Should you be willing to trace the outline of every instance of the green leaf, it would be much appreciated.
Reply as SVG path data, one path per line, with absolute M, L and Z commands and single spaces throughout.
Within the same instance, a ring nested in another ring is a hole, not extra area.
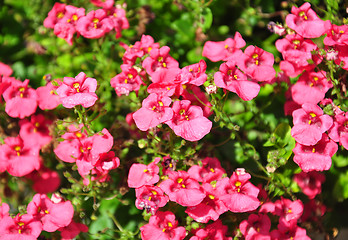
M 210 9 L 211 8 L 204 8 L 202 12 L 202 16 L 203 24 L 201 25 L 203 32 L 205 32 L 211 27 L 213 19 L 213 15 Z

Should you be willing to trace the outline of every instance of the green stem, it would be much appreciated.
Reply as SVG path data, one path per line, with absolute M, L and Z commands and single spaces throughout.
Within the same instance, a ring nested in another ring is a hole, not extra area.
M 120 232 L 124 232 L 124 229 L 123 228 L 117 220 L 114 215 L 109 212 L 107 212 L 108 216 L 112 219 L 115 225 L 116 225 Z

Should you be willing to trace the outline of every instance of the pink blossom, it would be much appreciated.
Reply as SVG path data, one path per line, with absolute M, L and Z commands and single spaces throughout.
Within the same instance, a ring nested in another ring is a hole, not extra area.
M 43 194 L 54 192 L 59 188 L 61 182 L 60 179 L 58 172 L 50 170 L 51 169 L 44 167 L 42 167 L 38 170 L 33 172 L 26 176 L 26 178 L 30 178 L 33 182 L 33 186 L 34 191 L 38 193 Z
M 5 144 L 0 146 L 0 172 L 6 171 L 13 176 L 21 177 L 31 172 L 40 168 L 39 147 L 30 145 L 27 141 L 23 141 L 23 139 L 19 136 L 15 137 L 8 137 L 4 140 Z
M 259 239 L 266 240 L 270 240 L 271 239 L 269 231 L 270 231 L 271 226 L 271 222 L 268 216 L 263 214 L 255 215 L 257 214 L 251 214 L 248 218 L 248 220 L 244 220 L 240 223 L 239 227 L 241 232 L 244 236 L 246 240 L 255 240 Z
M 207 239 L 222 240 L 232 240 L 232 238 L 226 236 L 228 230 L 227 226 L 223 225 L 220 219 L 217 220 L 211 224 L 206 225 L 204 228 L 200 228 L 194 231 L 194 236 L 193 236 L 188 240 L 203 240 Z
M 3 96 L 6 103 L 5 112 L 10 116 L 15 118 L 17 117 L 22 119 L 25 117 L 29 116 L 35 112 L 37 107 L 37 95 L 35 90 L 29 87 L 28 88 L 29 80 L 27 79 L 23 82 L 18 80 L 12 81 L 10 86 L 3 92 Z
M 81 105 L 86 108 L 92 106 L 98 98 L 95 93 L 97 86 L 97 82 L 95 78 L 86 77 L 86 73 L 80 72 L 75 78 L 69 77 L 65 77 L 61 86 L 56 90 L 58 95 L 59 96 L 63 106 L 67 108 L 72 108 L 77 105 Z
M 40 234 L 43 229 L 41 222 L 34 219 L 32 215 L 28 214 L 24 214 L 24 215 L 17 214 L 14 218 L 7 216 L 1 219 L 0 222 L 0 239 L 3 240 L 13 240 L 17 239 L 24 240 L 34 240 L 38 238 Z
M 324 39 L 323 41 L 325 45 L 326 46 L 345 45 L 347 45 L 348 43 L 348 34 L 347 36 L 348 30 L 348 26 L 346 25 L 336 26 L 338 25 L 331 24 L 330 30 L 329 28 L 327 31 L 327 35 Z
M 164 206 L 167 204 L 168 200 L 168 196 L 166 196 L 161 188 L 154 186 L 143 185 L 135 190 L 136 192 L 136 199 L 135 204 L 138 209 L 144 209 L 148 212 L 152 212 L 151 213 L 153 216 L 159 208 Z
M 55 86 L 51 83 L 53 82 L 49 82 L 44 86 L 40 87 L 36 89 L 38 105 L 42 110 L 51 110 L 56 108 L 61 102 L 59 97 L 56 93 L 56 89 L 59 88 Z
M 230 59 L 232 59 L 235 54 L 240 54 L 241 51 L 240 48 L 243 48 L 246 44 L 241 35 L 239 32 L 236 32 L 234 38 L 228 38 L 224 41 L 216 42 L 211 41 L 207 41 L 204 45 L 203 49 L 202 56 L 206 57 L 210 60 L 214 62 L 221 61 L 221 60 L 226 61 Z
M 183 206 L 195 206 L 199 204 L 206 196 L 198 182 L 190 177 L 188 173 L 184 171 L 171 171 L 167 173 L 169 178 L 160 183 L 160 187 L 169 197 L 170 200 L 178 203 Z
M 305 172 L 316 171 L 322 171 L 330 169 L 332 161 L 331 157 L 337 152 L 338 148 L 337 144 L 334 141 L 330 140 L 326 134 L 323 134 L 321 139 L 316 145 L 306 146 L 296 142 L 295 148 L 293 150 L 294 154 L 295 154 L 293 159 L 295 163 L 297 163 L 301 169 Z
M 172 109 L 173 109 L 174 114 L 172 119 L 166 122 L 168 125 L 174 132 L 177 136 L 180 136 L 186 140 L 191 141 L 197 141 L 201 139 L 210 132 L 212 126 L 212 122 L 203 116 L 203 110 L 198 106 L 193 106 L 189 100 L 178 101 L 174 102 Z
M 58 37 L 63 39 L 70 45 L 74 44 L 73 43 L 73 37 L 76 31 L 76 30 L 73 24 L 65 22 L 60 22 L 54 25 L 54 34 Z
M 323 114 L 323 110 L 318 106 L 314 104 L 308 103 L 303 104 L 301 109 L 298 109 L 293 112 L 293 121 L 294 125 L 291 131 L 291 134 L 295 139 L 298 143 L 305 145 L 315 145 L 321 138 L 323 133 L 327 131 L 332 126 L 333 122 L 332 118 L 329 115 Z
M 207 66 L 205 61 L 204 60 L 200 60 L 199 63 L 197 63 L 187 66 L 183 67 L 180 74 L 181 84 L 192 84 L 198 86 L 200 86 L 204 84 L 207 79 L 207 74 L 205 73 L 206 69 Z
M 43 230 L 49 232 L 53 232 L 62 227 L 68 226 L 72 220 L 73 215 L 74 211 L 73 207 L 70 201 L 67 201 L 58 203 L 54 203 L 44 194 L 35 194 L 32 201 L 28 204 L 27 209 L 28 214 L 33 216 L 42 223 Z
M 144 84 L 139 75 L 138 74 L 137 70 L 128 65 L 122 64 L 124 65 L 121 65 L 122 72 L 111 79 L 110 82 L 111 86 L 115 89 L 116 93 L 118 96 L 125 95 L 129 96 L 129 92 L 133 91 L 138 92 L 139 89 L 141 84 Z
M 260 205 L 260 201 L 257 198 L 259 191 L 259 189 L 253 185 L 248 181 L 252 177 L 247 173 L 240 173 L 234 172 L 230 178 L 225 178 L 218 180 L 216 184 L 217 190 L 219 192 L 220 198 L 228 208 L 231 212 L 246 212 L 254 210 Z
M 332 83 L 327 80 L 326 76 L 326 72 L 322 71 L 319 72 L 305 71 L 300 77 L 299 79 L 291 88 L 292 99 L 297 103 L 301 105 L 305 103 L 309 103 L 316 104 L 324 99 L 326 93 L 329 89 L 333 87 Z
M 96 9 L 98 10 L 93 10 L 88 13 L 87 14 L 87 15 L 80 18 L 78 20 L 76 23 L 76 28 L 77 32 L 83 36 L 83 37 L 92 39 L 99 38 L 105 35 L 105 33 L 106 33 L 110 32 L 113 28 L 113 23 L 111 19 L 107 17 L 107 13 L 106 10 L 102 9 Z
M 321 193 L 321 186 L 322 184 L 325 180 L 325 175 L 321 173 L 314 171 L 312 171 L 307 173 L 303 172 L 299 173 L 300 174 L 295 174 L 294 179 L 295 182 L 299 185 L 302 190 L 303 193 L 308 196 L 309 199 L 313 199 L 316 195 Z
M 288 222 L 283 219 L 280 219 L 277 230 L 273 230 L 271 233 L 271 239 L 274 240 L 290 240 L 294 239 L 299 240 L 310 240 L 310 239 L 306 234 L 306 230 L 297 226 L 295 221 Z
M 321 20 L 317 15 L 310 7 L 311 7 L 310 3 L 306 2 L 298 8 L 293 6 L 290 13 L 293 13 L 286 16 L 286 23 L 288 27 L 296 31 L 297 33 L 305 38 L 316 38 L 322 36 L 330 27 L 330 22 Z
M 75 238 L 80 232 L 88 232 L 88 227 L 84 224 L 75 222 L 72 220 L 68 226 L 61 228 L 60 228 L 57 230 L 61 232 L 61 240 L 71 240 Z
M 43 25 L 47 28 L 51 28 L 53 29 L 56 24 L 64 17 L 66 9 L 65 10 L 66 4 L 56 2 L 51 10 L 48 14 L 47 18 L 44 20 Z
M 222 175 L 226 172 L 225 171 L 221 166 L 220 161 L 216 158 L 206 157 L 201 161 L 202 165 L 194 165 L 187 171 L 191 178 L 195 179 L 200 182 L 204 182 L 209 183 L 212 181 L 215 181 L 221 179 Z
M 19 122 L 20 128 L 20 132 L 19 134 L 23 140 L 27 142 L 29 144 L 34 146 L 36 145 L 40 147 L 44 146 L 50 143 L 52 139 L 52 137 L 50 134 L 49 126 L 52 124 L 52 121 L 45 118 L 45 116 L 41 114 L 37 114 L 39 115 L 32 115 L 30 121 L 26 119 L 24 119 Z
M 236 61 L 237 65 L 247 76 L 256 81 L 266 82 L 270 81 L 274 78 L 276 73 L 273 67 L 274 61 L 274 57 L 272 53 L 267 52 L 260 48 L 250 45 L 244 50 L 244 54 L 239 54 Z
M 159 69 L 155 72 L 152 75 L 152 83 L 148 86 L 147 91 L 150 93 L 156 93 L 160 95 L 168 96 L 172 96 L 176 91 L 180 94 L 183 90 L 183 88 L 181 80 L 184 80 L 179 78 L 180 76 L 180 69 L 178 68 L 173 68 L 175 67 L 167 69 L 163 68 Z
M 214 74 L 214 81 L 217 87 L 223 88 L 235 93 L 244 100 L 248 101 L 256 97 L 259 93 L 260 87 L 257 83 L 248 80 L 247 76 L 236 67 L 236 63 L 233 61 L 229 61 L 220 65 L 219 71 Z
M 305 222 L 316 222 L 320 221 L 323 215 L 325 214 L 326 210 L 326 206 L 321 202 L 317 200 L 313 199 L 312 198 L 309 202 L 305 203 L 304 208 L 304 212 L 301 218 L 302 221 Z
M 13 71 L 10 66 L 2 62 L 0 62 L 0 76 L 3 75 L 1 76 L 10 77 L 8 76 L 12 75 Z
M 150 52 L 150 56 L 144 59 L 142 66 L 150 76 L 156 71 L 160 69 L 167 68 L 177 68 L 179 67 L 179 63 L 173 58 L 169 55 L 170 48 L 168 46 L 164 46 L 159 49 L 153 48 Z
M 195 206 L 190 206 L 187 208 L 185 212 L 192 218 L 197 222 L 206 223 L 210 220 L 216 221 L 219 217 L 222 214 L 227 211 L 228 211 L 228 209 L 225 205 L 219 198 L 219 194 L 216 190 L 210 183 L 203 183 L 203 185 L 202 186 L 205 192 L 206 196 L 202 201 L 202 202 Z
M 171 212 L 168 211 L 164 212 L 157 211 L 155 215 L 151 216 L 148 224 L 145 225 L 140 228 L 142 240 L 180 240 L 184 239 L 186 235 L 186 231 L 184 227 L 178 227 L 178 223 L 175 219 L 175 215 Z
M 108 9 L 112 8 L 112 7 L 114 4 L 114 0 L 90 0 L 91 3 L 98 7 L 105 8 L 103 9 Z
M 114 31 L 115 29 L 116 33 L 115 37 L 118 38 L 122 36 L 121 31 L 124 29 L 128 29 L 129 27 L 129 23 L 127 18 L 126 17 L 126 12 L 123 8 L 113 7 L 109 9 L 108 8 L 109 17 L 113 23 Z
M 10 208 L 8 204 L 6 203 L 1 203 L 1 199 L 0 202 L 0 222 L 4 217 L 8 217 L 9 216 L 9 212 Z
M 301 200 L 292 201 L 288 199 L 282 197 L 279 201 L 278 199 L 274 204 L 275 204 L 275 209 L 274 214 L 280 216 L 280 217 L 285 219 L 288 222 L 295 220 L 298 220 L 301 216 L 303 212 L 303 204 Z
M 132 165 L 129 171 L 127 182 L 128 182 L 128 186 L 132 188 L 138 188 L 145 185 L 152 185 L 158 182 L 159 181 L 159 177 L 158 172 L 159 174 L 159 168 L 157 164 L 160 160 L 160 158 L 155 158 L 155 160 L 148 165 L 136 163 Z
M 329 136 L 330 138 L 336 142 L 338 142 L 346 149 L 348 149 L 348 117 L 346 113 L 341 113 L 343 114 L 336 114 L 334 118 L 334 122 L 332 128 L 328 130 Z
M 170 120 L 173 116 L 173 110 L 169 106 L 172 101 L 169 97 L 159 95 L 155 93 L 151 93 L 147 98 L 142 101 L 142 107 L 133 114 L 133 118 L 138 128 L 143 131 L 146 131 L 151 128 L 155 127 L 161 123 Z

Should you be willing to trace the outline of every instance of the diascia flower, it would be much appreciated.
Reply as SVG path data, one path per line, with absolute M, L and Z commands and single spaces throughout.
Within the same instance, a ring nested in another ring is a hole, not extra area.
M 232 59 L 235 54 L 240 54 L 241 52 L 240 48 L 243 48 L 246 44 L 244 40 L 239 32 L 236 32 L 234 38 L 228 38 L 224 41 L 216 42 L 211 41 L 207 41 L 204 45 L 203 49 L 202 56 L 206 57 L 210 60 L 214 62 L 220 61 L 221 60 L 226 61 L 230 59 Z
M 147 98 L 142 101 L 142 107 L 133 114 L 133 118 L 138 128 L 143 131 L 146 131 L 151 128 L 155 127 L 159 124 L 169 120 L 173 117 L 173 110 L 169 106 L 172 101 L 169 97 L 159 95 L 155 93 L 151 93 Z
M 11 85 L 3 92 L 3 96 L 6 103 L 5 112 L 10 116 L 15 118 L 19 118 L 23 119 L 25 117 L 29 116 L 35 112 L 37 107 L 37 96 L 36 91 L 32 88 L 28 87 L 29 80 L 27 79 L 23 82 L 13 79 L 15 81 L 11 81 Z
M 303 172 L 299 173 L 300 174 L 295 174 L 294 178 L 293 178 L 295 182 L 299 185 L 302 190 L 303 193 L 308 196 L 309 199 L 313 199 L 316 195 L 321 193 L 321 186 L 322 184 L 325 180 L 325 175 L 316 171 L 312 171 L 307 173 Z
M 329 115 L 323 114 L 323 110 L 318 106 L 314 104 L 308 103 L 303 104 L 301 109 L 298 109 L 293 112 L 293 121 L 294 125 L 291 131 L 291 134 L 295 139 L 298 143 L 305 145 L 315 145 L 321 138 L 323 133 L 327 131 L 332 126 L 333 122 L 332 118 Z
M 305 172 L 314 171 L 312 170 L 318 171 L 322 171 L 330 169 L 332 161 L 331 158 L 338 150 L 338 145 L 332 140 L 328 138 L 327 134 L 323 133 L 320 141 L 314 145 L 308 146 L 303 145 L 297 142 L 293 151 L 295 155 L 293 159 L 295 163 L 297 163 L 301 169 Z
M 17 214 L 14 218 L 7 216 L 1 219 L 0 222 L 0 239 L 3 240 L 12 240 L 16 239 L 25 240 L 34 240 L 38 238 L 42 230 L 42 226 L 41 222 L 33 218 L 34 217 L 30 214 L 25 214 L 23 215 Z
M 69 77 L 65 77 L 61 86 L 56 90 L 58 95 L 59 96 L 63 106 L 67 108 L 72 108 L 77 105 L 81 105 L 86 108 L 91 106 L 95 103 L 98 98 L 95 93 L 97 86 L 97 82 L 95 78 L 86 77 L 86 73 L 80 72 L 75 78 Z
M 248 181 L 251 177 L 250 174 L 244 172 L 242 168 L 232 174 L 231 178 L 224 178 L 221 180 L 217 181 L 216 186 L 218 192 L 220 196 L 220 198 L 230 211 L 235 212 L 246 212 L 254 210 L 261 204 L 257 197 L 259 193 L 259 189 Z
M 169 178 L 165 180 L 160 184 L 160 188 L 168 195 L 170 200 L 178 203 L 183 206 L 195 206 L 199 204 L 205 198 L 206 194 L 204 193 L 202 188 L 198 182 L 190 177 L 188 173 L 184 171 L 169 171 L 168 174 Z
M 183 226 L 178 227 L 178 223 L 175 219 L 175 215 L 171 212 L 168 211 L 164 212 L 157 211 L 156 214 L 150 217 L 149 223 L 145 225 L 140 228 L 142 240 L 181 240 L 185 238 L 186 234 L 186 230 Z
M 158 172 L 159 174 L 159 168 L 157 165 L 158 162 L 159 164 L 160 158 L 155 158 L 155 160 L 149 164 L 148 165 L 137 163 L 133 164 L 130 169 L 129 172 L 127 182 L 128 182 L 128 186 L 132 188 L 138 188 L 145 185 L 152 185 L 158 182 L 159 181 L 159 177 Z
M 31 172 L 40 168 L 40 163 L 39 154 L 40 148 L 37 146 L 33 146 L 29 144 L 18 136 L 16 137 L 8 137 L 4 140 L 5 144 L 0 146 L 0 172 L 6 171 L 13 176 L 21 177 Z
M 236 67 L 235 61 L 229 61 L 220 65 L 219 71 L 214 74 L 214 81 L 217 87 L 223 88 L 235 93 L 241 98 L 246 101 L 248 101 L 256 97 L 259 93 L 260 87 L 257 83 L 248 80 L 247 76 Z
M 257 214 L 251 214 L 248 218 L 248 220 L 245 220 L 240 223 L 239 227 L 246 240 L 257 240 L 255 239 L 269 240 L 271 239 L 269 231 L 270 231 L 271 226 L 271 222 L 268 216 L 263 214 L 255 215 Z
M 300 35 L 306 38 L 315 38 L 319 37 L 325 33 L 330 27 L 330 21 L 324 21 L 320 19 L 317 15 L 310 7 L 312 6 L 307 2 L 298 8 L 293 6 L 290 13 L 293 13 L 286 16 L 286 23 L 288 27 L 296 31 Z
M 203 111 L 201 107 L 197 106 L 193 106 L 189 100 L 178 101 L 174 102 L 172 109 L 173 109 L 174 114 L 172 119 L 166 122 L 166 123 L 174 132 L 177 136 L 180 136 L 186 140 L 191 141 L 197 141 L 201 139 L 210 132 L 212 126 L 212 122 L 210 120 L 203 116 Z
M 27 209 L 28 214 L 33 215 L 34 219 L 42 223 L 43 230 L 49 232 L 53 232 L 62 227 L 68 226 L 72 220 L 73 215 L 74 211 L 73 207 L 70 201 L 61 202 L 57 203 L 52 202 L 45 194 L 35 194 L 32 201 L 28 204 Z

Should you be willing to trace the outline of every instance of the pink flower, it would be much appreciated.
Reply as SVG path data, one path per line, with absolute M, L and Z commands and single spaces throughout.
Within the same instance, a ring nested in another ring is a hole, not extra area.
M 260 239 L 264 240 L 271 239 L 269 232 L 271 227 L 271 222 L 268 216 L 263 214 L 255 215 L 257 214 L 251 214 L 248 218 L 248 220 L 245 220 L 240 223 L 239 227 L 241 232 L 244 236 L 246 240 L 253 240 Z
M 239 54 L 236 62 L 238 66 L 248 76 L 252 79 L 256 81 L 262 81 L 260 82 L 270 81 L 274 78 L 276 73 L 273 67 L 274 61 L 274 57 L 272 53 L 267 52 L 260 48 L 250 45 L 245 49 L 244 54 Z
M 51 28 L 53 29 L 56 24 L 64 17 L 66 9 L 65 10 L 66 4 L 56 2 L 53 7 L 51 11 L 48 14 L 47 18 L 44 20 L 43 25 L 47 28 Z
M 148 86 L 147 91 L 150 93 L 156 93 L 160 95 L 168 96 L 172 96 L 176 92 L 180 94 L 181 93 L 183 89 L 182 84 L 180 77 L 180 72 L 181 72 L 179 68 L 169 68 L 171 69 L 162 68 L 153 73 L 151 77 L 152 83 Z
M 323 215 L 325 214 L 326 210 L 326 206 L 321 202 L 317 200 L 313 199 L 312 198 L 309 202 L 305 203 L 304 208 L 304 212 L 301 218 L 301 221 L 306 222 L 316 222 L 321 221 Z
M 236 32 L 234 38 L 228 38 L 224 41 L 218 42 L 207 41 L 204 45 L 203 49 L 202 56 L 206 57 L 210 60 L 214 62 L 216 62 L 221 60 L 226 61 L 233 58 L 234 54 L 240 54 L 241 52 L 240 48 L 243 48 L 246 44 L 241 35 L 239 32 Z
M 226 172 L 225 171 L 221 166 L 220 161 L 216 158 L 206 157 L 201 161 L 202 165 L 194 165 L 187 171 L 191 178 L 195 179 L 200 182 L 204 182 L 209 183 L 212 181 L 215 181 L 221 179 L 222 175 Z
M 43 114 L 39 114 L 37 115 L 32 115 L 30 121 L 26 119 L 24 119 L 19 122 L 20 128 L 20 132 L 19 134 L 24 141 L 34 146 L 36 145 L 41 148 L 41 147 L 46 145 L 50 143 L 52 139 L 50 135 L 49 127 L 52 123 L 52 121 L 45 118 Z
M 192 85 L 188 85 L 186 89 L 185 88 L 183 92 L 181 95 L 183 98 L 183 100 L 188 100 L 190 101 L 192 105 L 200 106 L 202 108 L 203 112 L 203 116 L 208 118 L 213 112 L 211 108 L 212 108 L 212 106 L 207 97 L 205 93 L 199 87 Z
M 293 150 L 294 154 L 295 154 L 293 159 L 295 163 L 297 163 L 301 169 L 305 172 L 316 171 L 322 171 L 330 169 L 332 161 L 331 157 L 337 152 L 338 148 L 337 144 L 334 141 L 330 140 L 326 134 L 323 134 L 321 139 L 316 145 L 306 146 L 296 142 L 295 148 Z
M 110 9 L 114 4 L 114 0 L 90 0 L 91 3 L 98 7 L 100 7 L 106 9 Z
M 339 26 L 332 24 L 331 23 L 331 28 L 326 31 L 327 35 L 324 39 L 323 41 L 325 45 L 326 46 L 345 45 L 347 45 L 348 43 L 348 34 L 347 36 L 348 30 L 348 26 L 346 25 Z
M 210 183 L 203 183 L 203 185 L 202 186 L 205 192 L 206 196 L 202 201 L 202 202 L 195 206 L 189 206 L 186 210 L 185 212 L 192 218 L 196 221 L 202 223 L 206 223 L 210 220 L 216 221 L 219 217 L 222 214 L 227 211 L 228 211 L 228 209 L 225 205 L 219 198 L 219 194 L 216 190 Z
M 152 185 L 158 182 L 159 181 L 159 177 L 158 172 L 159 174 L 159 168 L 157 164 L 160 160 L 160 158 L 155 158 L 155 160 L 148 165 L 147 165 L 136 163 L 132 165 L 129 171 L 127 182 L 128 182 L 128 186 L 132 188 L 138 188 L 145 185 Z
M 5 240 L 13 240 L 17 239 L 24 240 L 34 240 L 38 238 L 40 234 L 43 229 L 41 222 L 33 218 L 33 216 L 29 214 L 26 214 L 22 215 L 18 214 L 13 218 L 9 216 L 4 217 L 0 221 L 0 239 Z
M 151 216 L 148 224 L 145 225 L 140 228 L 142 240 L 180 240 L 184 239 L 186 235 L 186 231 L 184 227 L 178 227 L 178 223 L 175 219 L 175 215 L 171 212 L 168 211 L 164 212 L 157 211 L 155 215 Z
M 168 200 L 168 196 L 166 196 L 161 188 L 155 186 L 151 186 L 145 185 L 138 188 L 136 188 L 136 199 L 135 204 L 138 209 L 144 209 L 148 212 L 152 212 L 151 213 L 153 216 L 159 208 L 164 206 L 167 204 Z
M 50 110 L 54 109 L 61 103 L 60 99 L 58 95 L 56 95 L 56 89 L 59 88 L 55 86 L 51 83 L 53 82 L 49 82 L 44 86 L 40 87 L 36 89 L 38 105 L 42 110 Z
M 348 149 L 348 117 L 346 113 L 342 114 L 336 114 L 334 118 L 334 122 L 332 128 L 328 130 L 329 134 L 329 137 L 336 142 L 338 142 L 346 149 Z
M 288 222 L 283 219 L 280 219 L 277 230 L 273 230 L 271 233 L 271 239 L 274 240 L 289 240 L 293 239 L 300 240 L 310 240 L 310 239 L 306 234 L 306 230 L 297 226 L 295 221 Z
M 138 74 L 137 70 L 128 65 L 122 64 L 124 65 L 121 65 L 122 72 L 111 79 L 110 82 L 111 86 L 115 89 L 116 93 L 118 96 L 125 95 L 129 96 L 129 92 L 133 91 L 138 92 L 139 89 L 141 84 L 144 84 L 139 75 Z
M 321 193 L 321 186 L 322 184 L 325 180 L 325 175 L 321 173 L 314 171 L 312 171 L 307 173 L 303 172 L 299 173 L 300 174 L 295 174 L 294 179 L 295 182 L 299 185 L 302 190 L 303 193 L 308 196 L 309 199 L 313 199 L 316 195 Z
M 286 23 L 288 27 L 296 31 L 297 33 L 305 38 L 316 38 L 322 36 L 330 27 L 330 22 L 321 20 L 316 14 L 310 7 L 312 6 L 307 2 L 298 8 L 293 6 L 290 13 L 293 13 L 286 16 Z
M 129 23 L 127 18 L 126 17 L 126 11 L 122 8 L 117 7 L 113 7 L 109 9 L 108 8 L 109 18 L 112 20 L 114 29 L 116 32 L 116 33 L 115 37 L 118 38 L 122 36 L 121 32 L 123 28 L 124 29 L 128 29 L 129 27 Z
M 220 219 L 217 220 L 211 224 L 206 225 L 204 228 L 200 228 L 194 231 L 194 236 L 193 236 L 188 240 L 203 240 L 207 239 L 222 240 L 232 240 L 232 238 L 230 237 L 226 237 L 228 230 L 227 226 L 223 225 Z
M 288 222 L 295 220 L 298 220 L 301 216 L 303 212 L 303 204 L 301 200 L 292 201 L 288 199 L 282 197 L 279 201 L 278 199 L 274 204 L 275 204 L 275 209 L 274 214 L 280 216 L 280 217 L 285 219 Z
M 69 77 L 64 77 L 64 80 L 61 86 L 56 90 L 61 101 L 63 106 L 67 108 L 72 108 L 77 105 L 81 105 L 86 108 L 92 106 L 98 98 L 95 93 L 97 86 L 97 82 L 95 78 L 86 77 L 86 73 L 80 72 L 75 78 Z
M 219 71 L 214 74 L 214 81 L 217 87 L 223 88 L 235 93 L 244 100 L 248 101 L 254 98 L 259 94 L 260 86 L 256 83 L 248 80 L 246 75 L 242 72 L 236 67 L 236 63 L 233 61 L 229 61 L 220 65 Z
M 138 128 L 143 131 L 146 131 L 151 128 L 155 127 L 161 123 L 170 120 L 173 116 L 173 110 L 169 106 L 172 101 L 169 97 L 165 96 L 161 96 L 155 93 L 151 93 L 147 98 L 142 101 L 142 107 L 133 114 L 133 118 Z
M 67 201 L 58 203 L 54 203 L 44 194 L 35 194 L 32 201 L 28 204 L 27 208 L 27 212 L 42 223 L 43 230 L 49 232 L 53 232 L 62 227 L 68 226 L 72 220 L 73 215 L 74 211 L 73 207 L 70 201 Z
M 293 112 L 293 121 L 294 125 L 291 131 L 291 134 L 295 139 L 298 143 L 305 145 L 314 145 L 322 138 L 322 134 L 332 127 L 333 121 L 329 115 L 323 114 L 323 110 L 318 106 L 314 104 L 308 103 L 303 104 L 301 109 L 298 109 Z
M 25 117 L 29 116 L 35 112 L 37 107 L 37 95 L 35 90 L 28 87 L 29 81 L 27 78 L 24 82 L 18 81 L 19 80 L 12 81 L 10 86 L 3 92 L 3 96 L 6 103 L 5 112 L 10 116 L 15 118 L 17 117 L 22 119 Z
M 203 110 L 198 106 L 193 106 L 189 100 L 178 101 L 174 102 L 172 109 L 173 109 L 174 114 L 172 119 L 167 121 L 166 123 L 174 132 L 178 136 L 180 136 L 186 140 L 191 141 L 197 141 L 201 139 L 210 132 L 212 126 L 212 122 L 203 116 Z
M 23 141 L 23 139 L 19 136 L 15 137 L 8 137 L 4 140 L 5 144 L 0 146 L 0 172 L 6 171 L 13 176 L 21 177 L 35 170 L 38 170 L 40 167 L 39 150 L 40 152 L 39 146 L 34 146 L 30 145 L 27 141 Z
M 261 204 L 257 197 L 259 192 L 259 189 L 253 185 L 248 181 L 251 177 L 250 174 L 241 172 L 234 172 L 230 178 L 223 178 L 222 180 L 218 180 L 216 184 L 217 190 L 219 192 L 220 198 L 228 208 L 231 212 L 246 212 L 254 210 Z
M 70 45 L 74 44 L 73 43 L 73 37 L 76 31 L 75 27 L 73 24 L 65 22 L 58 22 L 54 27 L 54 34 L 58 37 L 63 39 Z
M 167 68 L 177 68 L 179 67 L 179 63 L 173 58 L 169 55 L 170 48 L 168 46 L 164 46 L 159 49 L 152 49 L 150 52 L 150 56 L 145 59 L 144 60 L 142 65 L 143 67 L 150 76 L 156 71 L 160 69 Z
M 88 227 L 84 224 L 75 222 L 72 220 L 68 226 L 61 228 L 60 228 L 57 230 L 61 232 L 61 240 L 71 240 L 75 238 L 80 232 L 88 232 Z
M 297 103 L 301 105 L 305 103 L 309 103 L 316 104 L 323 100 L 327 91 L 333 87 L 332 83 L 326 79 L 326 72 L 322 71 L 319 72 L 305 71 L 300 77 L 299 79 L 291 88 L 292 99 Z
M 44 167 L 42 167 L 38 170 L 33 172 L 26 176 L 26 178 L 30 178 L 33 182 L 33 186 L 32 186 L 35 192 L 42 194 L 51 193 L 56 191 L 59 187 L 61 182 L 60 179 L 59 174 L 55 171 L 49 170 L 51 169 Z
M 197 63 L 187 66 L 183 67 L 180 74 L 181 84 L 192 84 L 198 86 L 200 86 L 204 84 L 207 79 L 207 74 L 205 73 L 206 69 L 207 66 L 205 61 L 204 60 L 200 60 L 199 63 Z
M 8 76 L 12 75 L 13 71 L 10 66 L 1 62 L 0 63 L 0 76 L 3 75 L 1 76 L 10 77 Z
M 168 195 L 170 200 L 178 203 L 183 206 L 195 206 L 199 204 L 206 196 L 198 182 L 190 177 L 188 173 L 184 171 L 169 171 L 168 174 L 169 178 L 165 180 L 160 184 L 160 188 Z
M 111 19 L 107 17 L 107 12 L 103 9 L 96 9 L 98 10 L 93 10 L 88 13 L 87 14 L 87 15 L 80 18 L 78 20 L 76 23 L 76 28 L 77 32 L 86 38 L 94 39 L 96 38 L 100 38 L 113 29 L 113 23 Z

